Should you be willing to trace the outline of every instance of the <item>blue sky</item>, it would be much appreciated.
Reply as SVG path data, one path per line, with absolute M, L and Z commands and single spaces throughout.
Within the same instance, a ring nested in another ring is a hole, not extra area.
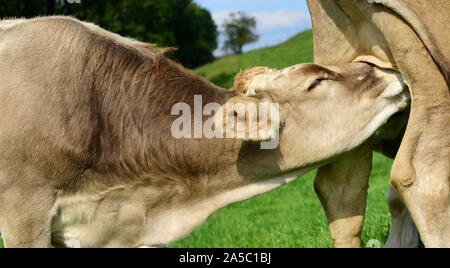
M 210 11 L 217 25 L 220 26 L 225 18 L 227 18 L 230 12 L 243 11 L 255 17 L 257 21 L 257 32 L 260 37 L 258 42 L 245 46 L 244 50 L 246 51 L 257 48 L 271 46 L 283 42 L 299 32 L 311 28 L 311 23 L 307 6 L 306 0 L 196 0 L 197 3 Z M 222 54 L 220 49 L 215 52 L 216 56 Z M 220 43 L 222 43 L 223 38 L 220 38 Z

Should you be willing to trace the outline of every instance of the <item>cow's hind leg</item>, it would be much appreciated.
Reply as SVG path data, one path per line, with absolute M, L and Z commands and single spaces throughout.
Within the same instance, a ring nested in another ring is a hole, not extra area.
M 389 236 L 385 245 L 386 248 L 415 248 L 419 247 L 419 236 L 418 231 L 410 214 L 407 208 L 402 199 L 395 189 L 390 185 L 388 193 L 388 202 L 389 208 L 391 215 L 391 224 L 390 229 Z
M 53 204 L 53 196 L 50 191 L 43 189 L 33 187 L 29 188 L 23 185 L 18 186 L 19 182 L 2 189 L 0 193 L 0 226 L 5 246 L 11 248 L 48 248 L 51 244 L 51 212 Z
M 426 158 L 417 158 L 422 160 L 416 163 L 416 168 L 411 170 L 416 172 L 407 173 L 406 170 L 394 164 L 391 178 L 391 182 L 397 190 L 407 206 L 419 231 L 422 240 L 427 247 L 442 247 L 446 248 L 450 247 L 450 211 L 449 207 L 450 173 L 446 164 L 436 161 L 434 165 L 427 165 Z M 448 162 L 448 156 L 443 159 Z M 422 174 L 421 170 L 428 170 Z M 429 167 L 425 169 L 425 165 Z
M 426 127 L 416 128 L 418 124 L 412 124 L 409 135 L 408 131 L 406 137 L 394 162 L 391 174 L 391 183 L 400 195 L 408 208 L 420 234 L 422 240 L 427 247 L 450 247 L 450 150 L 450 136 L 448 130 L 448 124 L 442 122 L 449 122 L 450 118 L 450 102 L 448 106 L 443 105 L 442 110 L 438 110 L 434 113 L 422 116 L 426 119 Z
M 314 186 L 323 206 L 328 219 L 331 233 L 335 247 L 361 247 L 361 242 L 360 235 L 362 230 L 365 211 L 368 186 L 372 164 L 372 148 L 371 143 L 367 143 L 359 148 L 341 157 L 333 163 L 319 169 L 317 175 Z

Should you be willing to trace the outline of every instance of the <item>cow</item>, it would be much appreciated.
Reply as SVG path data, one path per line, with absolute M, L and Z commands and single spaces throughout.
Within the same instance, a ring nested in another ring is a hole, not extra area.
M 48 247 L 52 244 L 58 247 L 160 247 L 187 235 L 220 208 L 267 192 L 290 182 L 305 173 L 357 148 L 365 147 L 364 143 L 390 116 L 407 107 L 409 94 L 398 73 L 378 68 L 366 63 L 352 63 L 337 65 L 300 64 L 281 70 L 258 68 L 238 74 L 233 91 L 219 88 L 165 57 L 163 49 L 111 33 L 96 26 L 66 17 L 44 17 L 21 21 L 1 21 L 0 26 L 0 227 L 6 247 Z M 181 108 L 190 108 L 185 115 L 210 128 L 227 136 L 206 137 L 189 128 L 186 136 L 175 137 L 174 125 L 180 118 Z M 266 103 L 278 108 L 277 116 L 268 115 L 264 121 L 249 108 L 242 113 L 228 109 L 229 104 L 249 104 L 260 105 Z M 237 132 L 225 122 L 249 123 L 250 118 L 257 121 L 256 128 L 246 128 L 244 132 Z M 279 137 L 279 144 L 273 149 L 261 148 L 268 140 Z M 199 118 L 196 108 L 199 99 L 204 112 Z M 207 107 L 217 107 L 206 112 Z
M 411 92 L 412 102 L 410 115 L 406 113 L 390 124 L 395 130 L 391 132 L 391 140 L 377 139 L 379 143 L 374 147 L 395 158 L 391 173 L 391 186 L 388 199 L 392 217 L 391 231 L 386 246 L 391 247 L 417 247 L 418 241 L 416 226 L 426 247 L 450 247 L 450 211 L 449 207 L 450 175 L 450 95 L 449 91 L 450 49 L 448 45 L 450 38 L 449 28 L 450 22 L 448 1 L 442 0 L 420 1 L 406 0 L 307 0 L 313 23 L 315 54 L 315 62 L 322 64 L 334 64 L 350 62 L 367 62 L 384 68 L 400 71 Z M 361 231 L 366 197 L 365 189 L 347 188 L 342 191 L 332 191 L 326 190 L 343 181 L 368 181 L 370 170 L 370 157 L 360 158 L 356 152 L 320 169 L 316 178 L 317 192 L 325 206 L 334 242 L 336 247 L 360 247 L 359 235 Z M 359 154 L 370 154 L 372 145 L 367 145 L 366 151 Z M 401 128 L 408 122 L 404 136 Z M 362 200 L 357 206 L 353 200 Z

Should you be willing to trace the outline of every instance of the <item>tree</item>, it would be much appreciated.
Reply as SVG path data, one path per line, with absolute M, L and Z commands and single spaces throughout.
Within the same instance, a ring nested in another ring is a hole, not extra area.
M 176 3 L 174 23 L 175 45 L 179 49 L 175 53 L 175 57 L 187 67 L 194 68 L 214 60 L 213 52 L 217 47 L 217 38 L 218 34 L 217 27 L 214 22 L 209 11 L 200 7 L 191 0 L 177 0 Z
M 34 17 L 38 15 L 45 15 L 47 11 L 48 6 L 47 0 L 25 0 L 21 1 L 13 0 L 0 0 L 0 18 L 5 18 L 24 17 L 28 18 L 30 17 Z
M 55 1 L 53 0 L 47 0 L 46 15 L 53 15 L 55 12 Z
M 200 7 L 191 0 L 118 0 L 98 1 L 82 0 L 80 4 L 74 3 L 72 4 L 66 0 L 0 0 L 0 18 L 17 17 L 32 17 L 51 14 L 70 15 L 82 20 L 92 22 L 110 31 L 145 42 L 154 43 L 159 46 L 172 46 L 180 49 L 169 56 L 191 69 L 214 60 L 213 52 L 217 47 L 217 29 L 209 11 Z
M 258 40 L 259 36 L 255 33 L 256 27 L 256 21 L 254 17 L 252 17 L 241 11 L 237 13 L 231 13 L 230 18 L 225 21 L 223 25 L 224 31 L 226 38 L 223 49 L 228 52 L 229 51 L 239 54 L 243 53 L 243 47 L 247 44 L 253 43 Z

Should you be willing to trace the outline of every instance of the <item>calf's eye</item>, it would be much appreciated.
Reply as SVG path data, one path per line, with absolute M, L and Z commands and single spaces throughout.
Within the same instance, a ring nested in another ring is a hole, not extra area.
M 322 81 L 327 80 L 324 78 L 320 78 L 318 79 L 317 79 L 309 86 L 307 90 L 308 92 L 312 90 L 318 86 L 319 86 Z

